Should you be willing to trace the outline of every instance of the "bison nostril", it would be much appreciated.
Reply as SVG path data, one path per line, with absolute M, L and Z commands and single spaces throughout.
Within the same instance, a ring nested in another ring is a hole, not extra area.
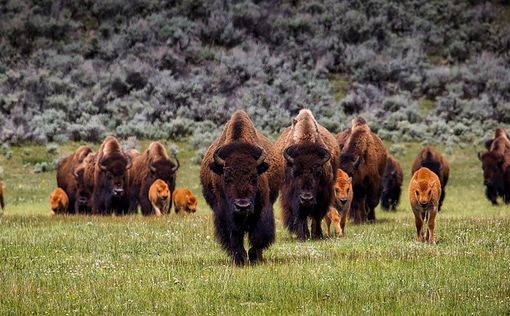
M 303 201 L 311 201 L 313 199 L 313 195 L 310 193 L 304 193 L 300 195 L 300 199 Z
M 123 194 L 124 190 L 122 189 L 114 189 L 113 192 L 114 195 L 119 196 Z
M 347 201 L 347 199 L 341 199 L 338 201 L 342 204 L 345 204 Z
M 251 206 L 251 201 L 247 199 L 235 199 L 234 201 L 234 205 L 239 209 L 246 209 Z
M 168 197 L 166 196 L 161 196 L 162 200 L 167 200 Z

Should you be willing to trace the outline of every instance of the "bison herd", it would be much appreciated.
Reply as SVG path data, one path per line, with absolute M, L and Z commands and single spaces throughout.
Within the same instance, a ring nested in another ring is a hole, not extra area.
M 57 170 L 57 188 L 50 194 L 50 206 L 53 213 L 58 214 L 72 214 L 123 215 L 137 213 L 139 205 L 143 215 L 161 215 L 169 212 L 172 204 L 172 193 L 176 193 L 180 190 L 175 188 L 176 173 L 179 168 L 179 162 L 176 156 L 174 163 L 169 157 L 164 146 L 158 142 L 151 143 L 146 151 L 142 153 L 135 150 L 124 151 L 115 137 L 108 136 L 103 142 L 97 152 L 86 146 L 81 146 L 72 154 L 59 162 Z M 188 196 L 177 195 L 175 202 L 184 211 L 193 213 L 196 208 L 196 199 L 187 188 Z M 190 207 L 181 207 L 189 203 Z
M 285 228 L 299 240 L 323 238 L 321 223 L 326 222 L 326 235 L 331 236 L 331 222 L 337 235 L 344 235 L 346 222 L 349 217 L 356 223 L 372 222 L 376 220 L 375 208 L 380 202 L 383 210 L 395 210 L 400 200 L 403 180 L 403 171 L 398 161 L 388 153 L 382 141 L 361 116 L 353 119 L 350 127 L 334 135 L 318 123 L 310 110 L 302 109 L 274 143 L 260 132 L 244 111 L 236 111 L 225 125 L 223 131 L 208 148 L 202 161 L 200 172 L 200 180 L 205 201 L 212 208 L 216 236 L 224 250 L 228 252 L 236 266 L 263 260 L 262 252 L 275 240 L 275 219 L 273 205 L 280 194 L 281 216 Z M 168 214 L 173 203 L 176 213 L 192 213 L 196 211 L 197 199 L 189 189 L 176 187 L 176 177 L 180 164 L 176 156 L 171 159 L 161 143 L 153 141 L 143 153 L 133 150 L 124 151 L 116 138 L 110 136 L 105 139 L 97 152 L 86 146 L 81 146 L 72 154 L 59 162 L 57 170 L 57 189 L 50 194 L 50 207 L 55 214 L 80 214 L 121 215 L 137 213 L 139 208 L 144 216 Z M 435 243 L 434 230 L 436 214 L 441 210 L 449 177 L 449 165 L 444 156 L 427 145 L 419 152 L 412 166 L 408 194 L 415 220 L 417 240 Z M 487 152 L 477 154 L 481 161 L 487 198 L 495 205 L 499 196 L 506 203 L 510 203 L 510 137 L 504 129 L 498 127 L 493 138 L 486 142 Z M 0 180 L 0 206 L 4 208 L 2 184 Z M 249 250 L 244 247 L 244 234 L 248 234 Z

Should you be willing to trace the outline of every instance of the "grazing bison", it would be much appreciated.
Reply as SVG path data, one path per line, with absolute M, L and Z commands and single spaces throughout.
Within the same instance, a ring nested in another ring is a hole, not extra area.
M 76 183 L 76 191 L 75 208 L 76 212 L 86 214 L 92 213 L 93 204 L 92 202 L 92 198 L 94 186 L 94 175 L 97 153 L 91 152 L 85 158 L 82 163 L 77 166 L 73 173 Z
M 76 213 L 75 204 L 77 192 L 77 187 L 76 180 L 74 176 L 74 171 L 79 164 L 86 158 L 88 154 L 93 150 L 86 146 L 81 146 L 71 155 L 66 157 L 59 161 L 57 169 L 57 186 L 63 189 L 67 195 L 69 199 L 69 206 L 67 210 L 68 213 Z
M 104 214 L 126 214 L 129 207 L 129 200 L 127 194 L 127 172 L 131 166 L 131 159 L 125 154 L 116 138 L 109 136 L 103 142 L 97 154 L 94 172 L 93 209 L 93 213 Z
M 478 157 L 482 163 L 483 174 L 484 178 L 485 192 L 488 199 L 496 206 L 498 196 L 502 196 L 505 203 L 510 203 L 510 179 L 509 175 L 510 171 L 510 141 L 504 129 L 498 128 L 495 133 L 495 137 L 491 141 L 488 151 L 484 153 L 478 153 Z
M 150 187 L 148 195 L 149 200 L 153 208 L 153 212 L 156 216 L 160 216 L 163 214 L 169 214 L 171 203 L 170 205 L 171 196 L 169 188 L 165 181 L 160 179 L 156 179 Z
M 247 256 L 243 243 L 244 233 L 248 232 L 248 239 L 251 247 L 248 252 L 249 261 L 253 263 L 262 260 L 262 251 L 274 241 L 275 231 L 275 225 L 273 211 L 273 203 L 278 194 L 278 182 L 271 184 L 272 178 L 276 182 L 280 178 L 277 173 L 280 169 L 281 159 L 277 156 L 272 144 L 267 138 L 257 131 L 253 123 L 244 111 L 236 111 L 226 124 L 222 133 L 211 145 L 208 149 L 201 164 L 200 177 L 204 198 L 213 210 L 216 235 L 221 245 L 231 256 L 235 265 L 244 265 Z
M 408 195 L 415 218 L 416 230 L 417 232 L 416 237 L 417 241 L 426 241 L 430 243 L 435 243 L 434 231 L 435 225 L 435 218 L 439 209 L 439 202 L 441 191 L 441 185 L 439 177 L 432 171 L 426 167 L 422 167 L 414 173 L 409 186 Z M 423 233 L 422 228 L 425 221 L 428 227 L 426 234 Z
M 173 198 L 175 210 L 176 214 L 184 214 L 184 212 L 189 213 L 195 213 L 197 208 L 197 199 L 189 189 L 185 188 L 176 188 L 173 194 Z
M 4 198 L 3 187 L 3 183 L 4 182 L 0 181 L 0 206 L 3 211 L 5 207 Z
M 171 194 L 175 189 L 176 177 L 176 173 L 180 165 L 179 160 L 174 156 L 176 163 L 172 162 L 169 157 L 164 146 L 158 142 L 152 142 L 147 149 L 141 154 L 131 150 L 129 154 L 132 158 L 133 166 L 129 171 L 129 185 L 130 207 L 130 212 L 136 212 L 138 204 L 140 204 L 142 213 L 145 216 L 154 214 L 154 210 L 148 198 L 149 189 L 155 180 L 159 179 L 165 182 L 168 186 Z M 170 205 L 172 205 L 171 197 L 170 195 Z
M 381 140 L 376 134 L 372 132 L 364 119 L 360 117 L 353 119 L 350 131 L 345 131 L 337 135 L 337 139 L 342 140 L 343 146 L 341 151 L 339 167 L 352 177 L 352 181 L 354 193 L 353 199 L 350 211 L 350 216 L 354 219 L 355 223 L 360 223 L 368 220 L 375 221 L 375 209 L 379 202 L 381 193 L 381 180 L 386 166 L 387 154 L 386 150 Z
M 381 197 L 381 206 L 383 210 L 395 210 L 400 200 L 401 192 L 401 188 L 403 180 L 403 172 L 401 167 L 398 161 L 392 156 L 388 154 L 388 157 L 384 173 L 381 179 L 382 192 Z
M 336 169 L 336 177 L 334 187 L 334 200 L 325 218 L 327 230 L 327 236 L 330 237 L 330 225 L 332 220 L 335 224 L 335 230 L 338 235 L 343 235 L 345 230 L 345 224 L 348 217 L 353 196 L 352 183 L 352 178 L 341 169 Z
M 66 213 L 67 210 L 69 205 L 69 200 L 67 195 L 64 190 L 60 188 L 56 188 L 50 195 L 50 208 L 53 214 L 62 214 Z
M 432 149 L 431 146 L 424 147 L 416 158 L 412 166 L 411 176 L 420 168 L 424 167 L 428 168 L 437 175 L 440 181 L 441 185 L 441 195 L 439 201 L 439 206 L 438 211 L 440 211 L 445 197 L 445 188 L 447 184 L 449 177 L 449 165 L 447 160 L 438 152 Z
M 275 144 L 278 154 L 285 158 L 285 165 L 281 168 L 285 178 L 281 190 L 282 194 L 281 201 L 283 221 L 289 232 L 296 234 L 299 240 L 304 240 L 310 237 L 310 231 L 308 227 L 308 218 L 312 218 L 312 238 L 322 238 L 321 221 L 328 211 L 333 198 L 333 185 L 335 178 L 335 172 L 339 155 L 339 146 L 334 136 L 326 129 L 317 123 L 310 110 L 303 109 L 293 120 L 293 124 L 282 133 Z

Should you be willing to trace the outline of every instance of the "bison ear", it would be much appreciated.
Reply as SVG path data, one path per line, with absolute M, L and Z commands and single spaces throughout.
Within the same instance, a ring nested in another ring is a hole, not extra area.
M 263 173 L 269 169 L 269 164 L 267 162 L 264 162 L 260 163 L 257 167 L 257 171 L 259 175 Z

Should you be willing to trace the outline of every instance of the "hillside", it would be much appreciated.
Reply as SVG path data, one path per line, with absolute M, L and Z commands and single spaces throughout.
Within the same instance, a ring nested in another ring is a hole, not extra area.
M 437 1 L 413 0 L 390 2 L 380 0 L 362 1 L 220 1 L 192 0 L 181 1 L 139 0 L 123 1 L 5 0 L 0 7 L 0 141 L 12 143 L 31 141 L 41 142 L 96 141 L 111 132 L 121 137 L 133 135 L 141 138 L 172 139 L 193 135 L 193 143 L 198 150 L 207 144 L 234 109 L 243 108 L 252 116 L 258 127 L 271 134 L 278 133 L 302 107 L 310 108 L 322 123 L 334 132 L 346 127 L 353 115 L 363 114 L 382 138 L 395 141 L 422 140 L 452 144 L 478 141 L 498 125 L 510 124 L 510 30 L 508 1 Z

